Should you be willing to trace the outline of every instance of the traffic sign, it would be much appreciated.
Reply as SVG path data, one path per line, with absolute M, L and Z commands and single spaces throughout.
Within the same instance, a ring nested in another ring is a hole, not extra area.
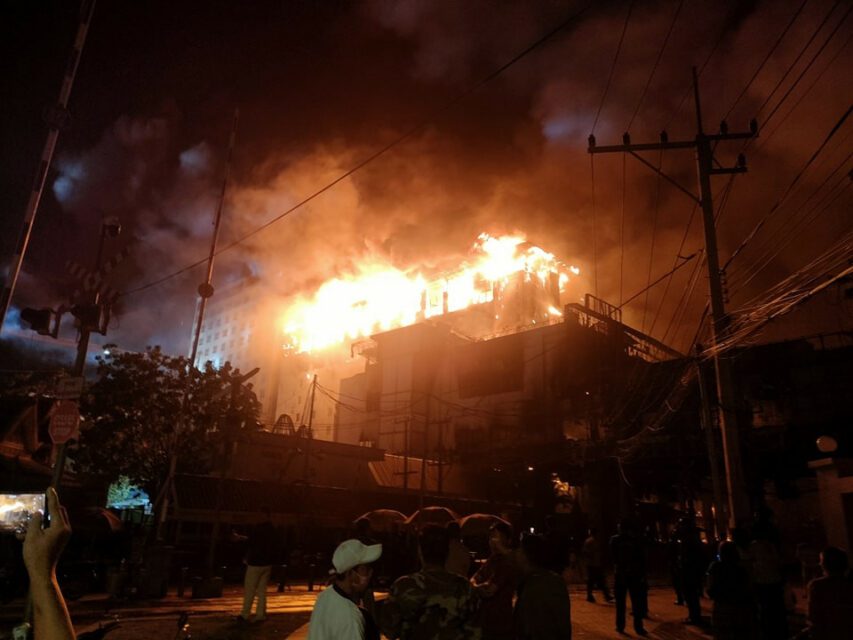
M 55 444 L 64 444 L 69 440 L 77 437 L 80 419 L 79 409 L 76 401 L 70 400 L 59 400 L 54 405 L 51 411 L 48 433 Z
M 84 380 L 83 377 L 70 377 L 61 379 L 57 382 L 57 386 L 55 394 L 57 399 L 66 399 L 75 400 L 79 398 L 82 392 L 84 384 Z

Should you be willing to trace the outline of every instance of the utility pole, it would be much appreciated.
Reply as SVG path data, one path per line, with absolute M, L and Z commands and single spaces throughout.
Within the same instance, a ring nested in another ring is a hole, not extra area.
M 208 256 L 208 262 L 205 282 L 199 285 L 197 290 L 200 298 L 190 357 L 190 366 L 195 367 L 200 335 L 202 329 L 207 301 L 214 293 L 212 282 L 214 263 L 221 223 L 222 212 L 228 184 L 234 147 L 239 119 L 239 109 L 235 109 L 233 121 L 220 196 L 214 219 L 214 229 Z
M 390 434 L 392 438 L 392 443 L 396 441 L 396 436 L 402 433 L 403 437 L 403 469 L 402 473 L 403 479 L 403 488 L 404 494 L 408 494 L 409 484 L 409 475 L 415 471 L 409 469 L 410 453 L 409 426 L 412 418 L 411 414 L 401 418 L 394 418 L 394 425 L 400 424 L 404 425 L 403 431 L 395 430 Z
M 102 323 L 103 310 L 99 290 L 95 288 L 91 304 L 83 304 L 78 318 L 80 331 L 75 362 L 72 372 L 72 376 L 80 378 L 84 376 L 91 331 L 95 330 L 105 334 L 109 312 L 107 310 L 105 318 Z M 104 243 L 106 236 L 116 237 L 121 233 L 121 227 L 117 221 L 109 220 L 102 220 L 93 273 L 97 274 L 101 267 Z M 63 443 L 58 446 L 56 459 L 51 482 L 51 486 L 58 491 L 59 489 L 66 459 L 67 443 Z
M 9 275 L 0 300 L 0 333 L 5 322 L 25 255 L 60 131 L 68 124 L 70 117 L 67 106 L 95 6 L 95 0 L 84 0 L 80 10 L 78 26 L 71 54 L 66 67 L 57 103 L 45 110 L 44 119 L 48 127 L 48 131 L 38 168 L 32 187 Z
M 725 310 L 717 245 L 715 218 L 710 179 L 714 175 L 727 175 L 747 172 L 745 158 L 740 154 L 736 167 L 724 168 L 714 159 L 713 150 L 717 143 L 755 137 L 758 132 L 757 124 L 753 119 L 748 132 L 729 133 L 727 123 L 722 122 L 718 134 L 705 134 L 703 127 L 697 72 L 693 68 L 693 78 L 697 131 L 695 140 L 670 142 L 665 131 L 661 133 L 659 143 L 632 144 L 628 133 L 623 134 L 623 144 L 597 147 L 594 135 L 590 135 L 588 152 L 592 154 L 620 152 L 630 154 L 676 187 L 702 208 L 705 249 L 707 262 L 712 320 L 712 342 L 715 347 L 725 337 L 728 322 Z M 729 528 L 742 526 L 749 521 L 751 513 L 740 453 L 740 439 L 731 367 L 728 358 L 715 352 L 714 357 L 718 401 L 728 494 Z M 694 149 L 696 156 L 699 197 L 642 157 L 636 152 L 668 149 Z
M 187 371 L 186 384 L 179 412 L 176 418 L 174 431 L 172 437 L 169 465 L 166 479 L 155 503 L 159 505 L 156 528 L 156 540 L 163 540 L 163 531 L 168 514 L 170 497 L 174 490 L 174 480 L 177 462 L 177 450 L 187 413 L 187 406 L 190 386 L 192 382 L 207 302 L 214 294 L 212 283 L 214 264 L 224 202 L 227 190 L 240 110 L 235 108 L 224 175 L 217 207 L 214 218 L 214 228 L 209 251 L 207 269 L 205 282 L 199 285 L 197 290 L 200 298 Z
M 407 417 L 404 424 L 404 449 L 403 472 L 404 476 L 403 479 L 403 489 L 405 494 L 408 494 L 409 482 L 409 469 L 410 447 L 410 431 L 409 429 L 411 418 Z
M 217 485 L 215 508 L 215 516 L 208 550 L 206 580 L 213 580 L 216 551 L 221 523 L 224 498 L 224 485 L 227 477 L 234 445 L 242 425 L 240 422 L 236 407 L 240 389 L 248 380 L 259 372 L 260 368 L 255 368 L 247 373 L 232 379 L 230 386 L 230 399 L 229 408 L 224 419 L 223 438 L 223 452 L 221 462 L 220 473 Z M 221 586 L 218 593 L 221 595 Z
M 709 462 L 712 484 L 712 491 L 715 508 L 714 519 L 718 538 L 722 539 L 726 529 L 725 522 L 725 512 L 722 483 L 719 470 L 719 458 L 715 428 L 715 423 L 711 410 L 703 367 L 703 363 L 697 358 L 696 362 L 701 405 L 701 419 L 703 428 L 705 432 L 706 444 L 708 450 Z M 696 353 L 701 353 L 701 346 L 697 344 Z
M 425 397 L 425 401 L 426 405 L 424 419 L 423 442 L 423 447 L 421 463 L 421 478 L 420 487 L 419 508 L 423 508 L 424 504 L 427 487 L 427 474 L 428 470 L 427 457 L 428 448 L 429 444 L 428 439 L 430 423 L 431 401 L 431 387 Z
M 313 421 L 316 390 L 318 378 L 317 374 L 314 374 L 311 389 L 311 394 L 309 410 L 307 422 L 307 431 L 306 435 L 308 440 L 305 451 L 305 459 L 303 476 L 306 488 L 310 482 L 310 472 L 311 446 L 313 438 Z

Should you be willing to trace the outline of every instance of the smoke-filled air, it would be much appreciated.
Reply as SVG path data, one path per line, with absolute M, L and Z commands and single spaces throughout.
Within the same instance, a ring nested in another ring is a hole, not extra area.
M 748 174 L 714 179 L 722 261 L 770 210 L 763 238 L 739 255 L 727 271 L 728 297 L 735 307 L 806 263 L 849 223 L 849 194 L 832 199 L 849 144 L 848 122 L 787 194 L 785 189 L 848 108 L 851 25 L 845 3 L 784 1 L 614 2 L 391 2 L 322 3 L 303 0 L 258 8 L 252 3 L 196 5 L 105 3 L 97 9 L 71 100 L 72 125 L 62 133 L 14 306 L 59 306 L 75 286 L 65 263 L 91 265 L 103 216 L 120 217 L 124 233 L 105 243 L 105 257 L 129 244 L 131 253 L 111 274 L 109 285 L 118 291 L 109 340 L 135 351 L 155 343 L 176 354 L 188 352 L 194 312 L 223 183 L 234 111 L 239 110 L 213 279 L 217 291 L 250 277 L 281 304 L 277 322 L 285 348 L 309 351 L 485 301 L 517 271 L 545 281 L 557 273 L 559 297 L 542 303 L 545 316 L 590 292 L 622 309 L 625 321 L 677 349 L 689 347 L 706 304 L 702 229 L 694 202 L 668 180 L 627 154 L 588 155 L 588 136 L 593 132 L 599 145 L 620 144 L 626 131 L 634 142 L 687 139 L 697 135 L 690 67 L 698 67 L 704 128 L 715 132 L 725 118 L 731 131 L 746 131 L 755 117 L 761 132 L 753 142 L 720 145 L 716 156 L 731 167 L 744 152 Z M 4 26 L 5 44 L 24 56 L 53 42 L 57 61 L 26 77 L 21 69 L 5 79 L 17 84 L 4 125 L 36 117 L 55 88 L 73 31 L 72 9 L 26 6 Z M 3 149 L 3 256 L 11 252 L 42 139 L 20 127 Z M 688 190 L 696 192 L 694 156 L 687 150 L 645 154 L 645 160 Z M 792 230 L 787 220 L 802 208 L 815 207 L 814 222 Z

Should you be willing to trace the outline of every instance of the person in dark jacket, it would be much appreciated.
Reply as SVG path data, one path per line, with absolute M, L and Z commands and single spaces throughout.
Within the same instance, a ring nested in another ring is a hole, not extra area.
M 680 522 L 678 530 L 679 547 L 678 554 L 678 565 L 683 596 L 688 609 L 688 617 L 686 623 L 696 625 L 702 625 L 702 619 L 700 599 L 703 591 L 703 579 L 707 566 L 707 560 L 700 536 L 700 530 L 696 525 L 692 512 Z
M 708 596 L 713 600 L 712 619 L 712 632 L 715 640 L 750 640 L 756 636 L 755 607 L 748 570 L 741 561 L 737 545 L 730 541 L 725 541 L 720 544 L 717 559 L 709 566 L 706 579 Z
M 624 633 L 626 618 L 626 596 L 630 596 L 635 632 L 639 635 L 647 635 L 642 621 L 646 613 L 646 592 L 647 586 L 646 563 L 646 553 L 643 539 L 637 532 L 632 522 L 627 519 L 619 523 L 617 534 L 610 539 L 611 554 L 614 566 L 614 585 L 616 604 L 616 630 L 620 633 Z
M 549 551 L 547 542 L 539 536 L 532 535 L 523 537 L 519 557 L 519 568 L 523 576 L 514 610 L 515 640 L 571 640 L 572 634 L 570 602 L 567 586 L 562 576 L 546 568 L 549 561 Z
M 587 602 L 596 602 L 593 593 L 595 588 L 600 588 L 607 602 L 611 602 L 612 600 L 604 572 L 603 561 L 603 552 L 595 528 L 590 528 L 588 536 L 584 542 L 582 548 L 582 557 L 586 571 L 587 581 Z
M 271 520 L 270 509 L 264 506 L 261 510 L 263 520 L 254 526 L 248 536 L 235 536 L 236 539 L 248 541 L 246 560 L 247 567 L 244 582 L 244 600 L 239 619 L 245 621 L 249 619 L 253 602 L 257 595 L 257 606 L 255 616 L 255 621 L 262 621 L 266 619 L 266 592 L 271 573 L 272 565 L 276 563 L 279 555 L 279 539 Z
M 496 522 L 490 529 L 489 544 L 492 554 L 481 569 L 472 577 L 471 581 L 480 600 L 479 615 L 483 640 L 511 640 L 513 633 L 513 598 L 517 585 L 517 570 L 513 548 L 513 532 L 511 527 L 503 522 Z

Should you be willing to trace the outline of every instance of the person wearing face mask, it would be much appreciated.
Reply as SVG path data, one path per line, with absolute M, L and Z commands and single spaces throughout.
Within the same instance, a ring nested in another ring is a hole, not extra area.
M 334 552 L 332 562 L 334 568 L 331 586 L 323 591 L 317 598 L 309 623 L 308 640 L 380 640 L 379 631 L 371 613 L 360 605 L 364 597 L 369 597 L 368 588 L 373 572 L 373 564 L 382 554 L 382 544 L 367 545 L 356 539 L 350 539 L 341 543 Z

